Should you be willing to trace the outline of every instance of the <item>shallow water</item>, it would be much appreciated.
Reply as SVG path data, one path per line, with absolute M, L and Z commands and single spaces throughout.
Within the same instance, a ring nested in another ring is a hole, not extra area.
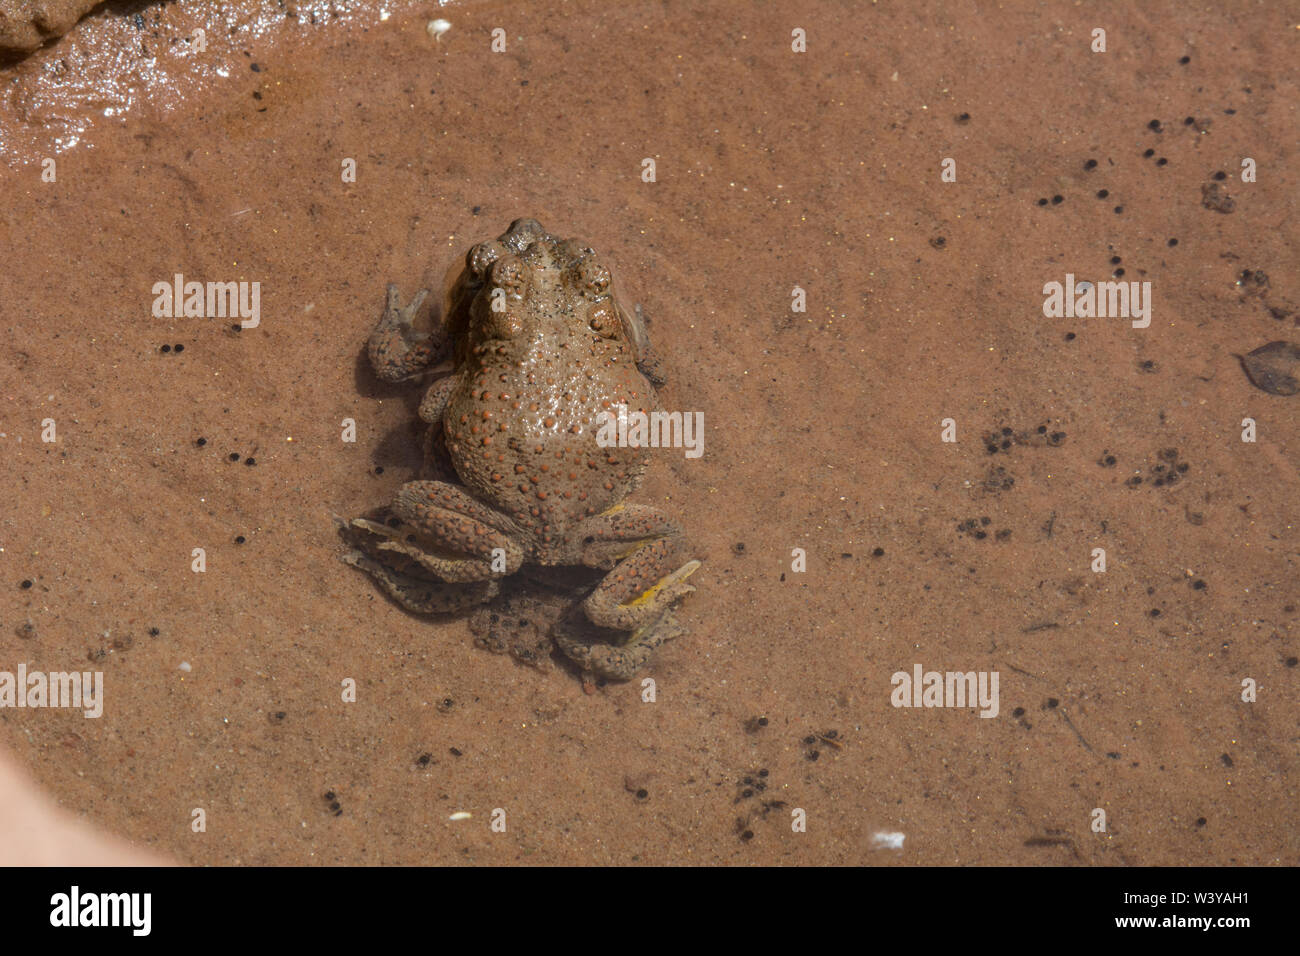
M 144 30 L 112 8 L 9 72 L 0 142 L 6 155 L 0 432 L 9 492 L 0 499 L 0 668 L 103 668 L 105 716 L 0 708 L 0 737 L 61 801 L 113 831 L 192 863 L 546 863 L 1211 864 L 1300 862 L 1293 792 L 1300 435 L 1293 401 L 1252 387 L 1233 356 L 1297 333 L 1296 76 L 1285 72 L 1289 27 L 1243 9 L 1189 10 L 1177 3 L 1111 10 L 1113 52 L 1095 57 L 1067 5 L 989 13 L 960 5 L 458 4 L 440 41 L 425 30 L 431 8 L 361 6 L 336 29 L 278 25 L 249 6 L 200 66 L 173 45 L 197 5 L 143 8 Z M 521 215 L 592 242 L 647 313 L 668 364 L 667 407 L 705 413 L 705 455 L 659 454 L 637 499 L 678 516 L 707 560 L 678 616 L 691 632 L 664 647 L 653 669 L 655 703 L 637 682 L 587 692 L 568 670 L 540 672 L 477 649 L 466 620 L 433 623 L 401 612 L 342 562 L 332 519 L 382 505 L 421 464 L 410 390 L 375 382 L 363 353 L 388 282 L 437 288 L 450 262 Z M 1153 285 L 1153 322 L 1043 316 L 1044 285 L 1070 274 L 1099 283 L 1118 270 Z M 236 333 L 229 319 L 155 317 L 153 287 L 179 273 L 194 281 L 260 282 L 260 323 Z M 893 677 L 922 670 L 1000 673 L 1000 713 L 892 706 Z M 1229 215 L 1203 207 L 1201 189 L 1220 170 L 1237 204 Z M 187 826 L 197 805 L 214 821 L 200 839 Z M 807 28 L 808 53 L 791 52 L 792 26 Z M 495 807 L 507 809 L 507 834 L 486 827 Z M 1247 677 L 1265 689 L 1253 705 L 1239 698 Z M 883 849 L 875 834 L 902 832 L 902 850 Z M 1239 440 L 1244 416 L 1258 421 L 1258 442 Z M 1243 155 L 1267 174 L 1240 182 Z M 957 182 L 939 180 L 945 157 L 957 161 Z M 792 810 L 808 812 L 807 833 L 791 831 Z

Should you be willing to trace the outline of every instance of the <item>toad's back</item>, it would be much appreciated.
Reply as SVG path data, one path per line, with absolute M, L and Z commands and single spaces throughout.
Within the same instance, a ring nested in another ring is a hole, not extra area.
M 596 439 L 603 412 L 617 417 L 620 404 L 630 412 L 655 408 L 655 389 L 639 371 L 626 317 L 611 295 L 609 272 L 595 262 L 592 250 L 573 240 L 561 242 L 542 235 L 515 256 L 503 249 L 485 270 L 485 283 L 472 294 L 454 386 L 444 416 L 447 446 L 458 475 L 475 496 L 507 513 L 530 538 L 539 557 L 575 521 L 605 511 L 633 491 L 645 469 L 644 449 L 598 446 Z

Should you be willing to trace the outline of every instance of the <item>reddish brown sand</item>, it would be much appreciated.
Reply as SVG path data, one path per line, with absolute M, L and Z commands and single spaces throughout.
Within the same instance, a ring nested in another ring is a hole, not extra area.
M 109 696 L 101 720 L 55 710 L 0 710 L 0 739 L 66 808 L 147 846 L 192 863 L 590 863 L 1171 864 L 1298 863 L 1296 721 L 1300 612 L 1300 400 L 1253 388 L 1234 357 L 1275 339 L 1298 340 L 1296 4 L 1051 5 L 611 3 L 451 6 L 453 29 L 436 42 L 424 30 L 432 5 L 300 39 L 253 35 L 231 78 L 94 125 L 41 182 L 41 118 L 4 116 L 3 215 L 0 556 L 0 670 L 102 668 Z M 664 404 L 705 414 L 705 456 L 659 451 L 638 500 L 678 515 L 707 560 L 679 614 L 691 634 L 665 646 L 652 668 L 656 703 L 634 681 L 587 693 L 568 669 L 539 672 L 476 649 L 465 620 L 431 623 L 402 612 L 341 561 L 332 518 L 384 503 L 419 464 L 408 391 L 375 382 L 362 352 L 388 282 L 436 285 L 452 258 L 524 214 L 597 246 L 650 315 L 670 373 Z M 153 319 L 151 286 L 179 272 L 197 280 L 261 281 L 262 325 L 235 334 L 226 319 Z M 1109 277 L 1117 255 L 1128 279 L 1152 282 L 1153 320 L 1043 318 L 1044 282 Z M 913 669 L 999 671 L 1001 713 L 891 707 L 891 674 Z M 116 13 L 105 10 L 10 72 L 26 82 Z M 1204 209 L 1200 188 L 1222 169 L 1234 212 Z M 1189 467 L 1174 485 L 1153 485 L 1164 448 Z M 1022 439 L 990 455 L 982 437 L 1006 426 Z M 877 830 L 906 833 L 904 850 L 871 849 Z M 1246 294 L 1243 270 L 1270 275 L 1268 291 Z M 1095 26 L 1108 29 L 1108 53 L 1088 49 Z M 1258 183 L 1240 182 L 1242 157 L 1257 161 Z M 791 52 L 792 28 L 807 30 L 808 53 Z M 494 26 L 506 29 L 507 52 L 489 52 Z M 956 159 L 957 183 L 939 181 L 943 158 Z M 339 181 L 344 158 L 357 160 L 356 184 Z M 1093 548 L 1107 549 L 1107 572 L 1090 571 Z M 793 287 L 807 290 L 807 312 L 791 312 Z M 206 548 L 207 572 L 190 571 L 194 547 Z M 1257 421 L 1258 442 L 1239 440 L 1245 417 Z M 957 444 L 939 440 L 945 418 L 957 421 Z M 356 419 L 357 442 L 340 442 L 343 419 Z

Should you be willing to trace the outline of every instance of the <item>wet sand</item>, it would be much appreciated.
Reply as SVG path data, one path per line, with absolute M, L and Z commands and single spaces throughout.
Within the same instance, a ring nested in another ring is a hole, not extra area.
M 398 8 L 390 19 L 295 35 L 253 35 L 230 77 L 81 126 L 74 149 L 42 148 L 42 127 L 5 116 L 0 449 L 8 490 L 0 501 L 0 670 L 102 668 L 108 701 L 98 721 L 60 710 L 0 709 L 0 739 L 67 809 L 145 846 L 195 864 L 1297 864 L 1295 694 L 1300 596 L 1300 400 L 1254 388 L 1235 358 L 1272 340 L 1297 340 L 1296 71 L 1287 69 L 1300 6 L 1060 5 L 978 12 L 972 5 L 581 3 Z M 705 455 L 660 450 L 636 499 L 678 516 L 707 560 L 678 614 L 691 633 L 665 646 L 651 669 L 658 700 L 643 704 L 640 683 L 608 684 L 591 693 L 563 666 L 542 672 L 476 649 L 466 619 L 430 622 L 402 612 L 344 563 L 332 519 L 382 505 L 421 464 L 410 390 L 377 383 L 363 355 L 387 283 L 437 287 L 450 261 L 522 215 L 591 241 L 650 315 L 667 365 L 666 407 L 705 413 Z M 228 319 L 155 319 L 151 287 L 173 277 L 261 283 L 261 325 L 235 333 Z M 1109 277 L 1151 282 L 1152 320 L 1044 317 L 1044 283 Z M 1000 712 L 891 707 L 891 674 L 924 670 L 999 672 Z M 9 71 L 43 70 L 110 9 Z M 1218 170 L 1236 208 L 1223 214 L 1201 204 Z M 903 850 L 872 849 L 879 831 L 906 833 Z M 431 14 L 454 23 L 436 43 L 424 27 Z M 1108 29 L 1108 53 L 1088 49 L 1096 25 Z M 1258 183 L 1240 182 L 1242 157 L 1258 162 Z M 807 30 L 808 53 L 791 52 L 792 28 Z M 44 156 L 56 157 L 57 182 L 40 181 Z M 489 51 L 495 26 L 506 29 L 506 52 Z M 1257 422 L 1258 442 L 1239 440 L 1245 417 Z M 939 181 L 945 157 L 956 160 L 957 182 Z

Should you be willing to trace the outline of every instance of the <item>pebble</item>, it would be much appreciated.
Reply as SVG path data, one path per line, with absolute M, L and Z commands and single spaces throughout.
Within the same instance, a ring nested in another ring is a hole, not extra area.
M 880 831 L 872 834 L 871 843 L 873 849 L 883 849 L 902 850 L 905 838 L 905 834 L 901 832 Z

